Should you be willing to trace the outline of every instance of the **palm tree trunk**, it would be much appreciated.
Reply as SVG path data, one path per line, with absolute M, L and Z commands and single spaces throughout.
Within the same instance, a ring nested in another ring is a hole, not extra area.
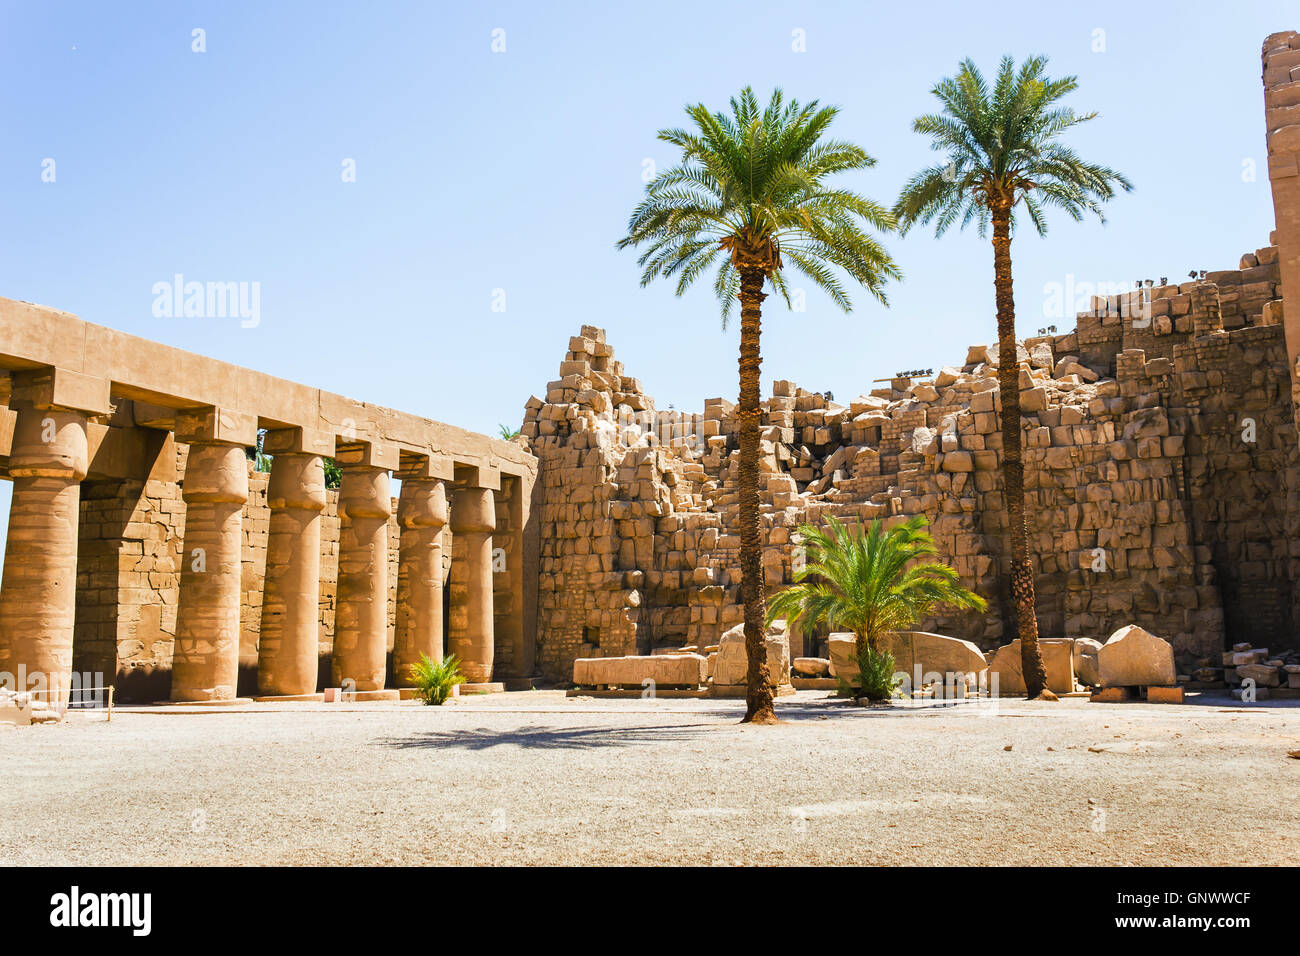
M 764 273 L 760 270 L 746 269 L 741 271 L 741 334 L 739 368 L 740 391 L 736 412 L 739 424 L 738 519 L 740 543 L 741 593 L 744 616 L 744 633 L 748 661 L 745 722 L 764 724 L 776 722 L 765 644 L 766 622 L 762 575 L 759 511 L 760 367 L 761 304 L 765 297 L 762 288 Z
M 1010 565 L 1011 592 L 1014 605 L 1018 636 L 1021 642 L 1022 670 L 1028 698 L 1041 697 L 1046 686 L 1046 673 L 1038 642 L 1038 630 L 1035 608 L 1034 572 L 1028 549 L 1024 491 L 1018 355 L 1015 331 L 1010 241 L 1010 206 L 1003 201 L 992 209 L 996 307 L 999 344 L 999 385 L 1001 404 L 1002 464 L 1012 555 Z

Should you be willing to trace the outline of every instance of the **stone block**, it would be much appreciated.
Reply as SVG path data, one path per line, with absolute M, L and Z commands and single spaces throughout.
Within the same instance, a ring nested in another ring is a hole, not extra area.
M 713 674 L 713 683 L 721 685 L 742 685 L 747 683 L 748 661 L 743 623 L 728 629 L 721 637 Z M 784 621 L 773 621 L 765 638 L 770 679 L 772 686 L 788 685 L 790 681 L 790 660 L 789 643 Z
M 1101 684 L 1098 656 L 1102 644 L 1098 641 L 1086 638 L 1081 638 L 1074 641 L 1074 667 L 1078 681 L 1082 684 L 1090 686 L 1096 686 Z
M 1184 689 L 1180 686 L 1148 686 L 1147 699 L 1148 703 L 1163 703 L 1180 704 L 1184 703 Z
M 1169 642 L 1153 635 L 1136 625 L 1129 625 L 1114 632 L 1098 653 L 1101 682 L 1104 687 L 1130 686 L 1171 685 L 1176 683 L 1173 649 Z
M 707 681 L 708 659 L 698 653 L 683 654 L 655 654 L 657 655 L 575 659 L 573 669 L 573 683 L 580 686 L 610 686 L 643 687 L 648 679 L 657 686 L 697 688 Z
M 1057 694 L 1074 693 L 1075 683 L 1073 641 L 1069 639 L 1040 639 L 1038 642 L 1047 674 L 1047 688 Z M 1026 694 L 1027 690 L 1023 677 L 1021 641 L 1017 639 L 999 648 L 988 665 L 990 688 L 994 674 L 998 676 L 998 693 L 1002 695 Z

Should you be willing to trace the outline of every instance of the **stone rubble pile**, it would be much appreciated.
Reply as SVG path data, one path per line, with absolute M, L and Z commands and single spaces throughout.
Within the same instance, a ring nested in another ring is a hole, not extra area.
M 1276 247 L 1243 256 L 1240 269 L 1211 273 L 1206 279 L 1092 299 L 1073 332 L 1026 338 L 1018 352 L 1030 548 L 1037 565 L 1038 625 L 1043 636 L 1097 641 L 1131 620 L 1167 636 L 1185 671 L 1218 654 L 1227 633 L 1292 644 L 1291 622 L 1300 616 L 1300 560 L 1289 544 L 1300 532 L 1300 468 L 1281 315 Z M 638 379 L 627 375 L 601 329 L 586 325 L 570 342 L 556 381 L 527 403 L 522 438 L 540 461 L 539 667 L 551 676 L 567 680 L 575 658 L 622 656 L 721 644 L 723 633 L 740 622 L 736 479 L 738 446 L 733 402 L 710 398 L 701 414 L 658 411 Z M 958 570 L 963 584 L 990 600 L 989 614 L 940 614 L 917 625 L 995 649 L 1008 638 L 1007 529 L 999 463 L 1001 443 L 996 349 L 982 344 L 926 379 L 900 378 L 844 404 L 780 379 L 763 405 L 760 478 L 764 584 L 771 590 L 792 583 L 799 524 L 926 516 L 943 560 Z M 824 636 L 791 634 L 790 656 L 827 658 Z

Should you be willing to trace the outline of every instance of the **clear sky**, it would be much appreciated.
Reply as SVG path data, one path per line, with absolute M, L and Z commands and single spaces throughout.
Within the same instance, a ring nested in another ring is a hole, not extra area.
M 83 319 L 363 399 L 482 431 L 520 422 L 525 401 L 555 377 L 568 339 L 583 323 L 606 327 L 618 356 L 663 407 L 700 410 L 706 396 L 736 397 L 737 327 L 722 330 L 708 283 L 676 299 L 669 284 L 639 289 L 635 254 L 613 248 L 640 193 L 647 159 L 664 168 L 676 157 L 655 131 L 682 124 L 684 103 L 721 106 L 744 84 L 842 106 L 833 134 L 862 144 L 880 163 L 844 182 L 888 204 L 908 176 L 933 158 L 909 122 L 936 104 L 928 89 L 967 55 L 992 73 L 1001 54 L 1050 56 L 1049 72 L 1080 77 L 1070 105 L 1102 114 L 1070 139 L 1086 157 L 1122 169 L 1136 186 L 1111 204 L 1107 225 L 1057 218 L 1045 240 L 1022 230 L 1013 245 L 1020 334 L 1073 321 L 1044 315 L 1048 283 L 1120 281 L 1228 267 L 1267 240 L 1273 219 L 1265 160 L 1259 46 L 1267 33 L 1300 26 L 1295 3 L 752 3 L 628 4 L 602 3 L 0 2 L 0 294 L 73 311 Z M 849 399 L 896 370 L 962 362 L 968 345 L 994 339 L 991 248 L 973 229 L 936 240 L 925 230 L 886 242 L 905 274 L 885 309 L 861 293 L 848 317 L 815 291 L 798 315 L 771 298 L 764 328 L 764 383 L 781 377 Z M 155 285 L 180 274 L 188 281 L 258 283 L 259 319 L 157 317 Z

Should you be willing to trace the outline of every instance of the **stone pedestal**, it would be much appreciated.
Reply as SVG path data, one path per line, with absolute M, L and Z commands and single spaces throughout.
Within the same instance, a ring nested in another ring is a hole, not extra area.
M 387 627 L 388 537 L 387 522 L 392 512 L 388 470 L 368 465 L 344 465 L 338 508 L 341 523 L 335 635 L 332 663 L 332 683 L 341 687 L 348 681 L 351 689 L 357 691 L 383 690 L 385 686 Z
M 71 680 L 75 608 L 80 485 L 87 472 L 87 416 L 81 412 L 43 409 L 28 403 L 16 403 L 17 418 L 10 457 L 10 473 L 13 483 L 0 601 L 0 671 L 11 675 L 16 690 L 48 690 L 50 699 L 66 700 Z
M 403 479 L 398 506 L 398 521 L 401 528 L 394 651 L 394 671 L 399 687 L 410 684 L 409 667 L 420 662 L 422 654 L 437 662 L 443 655 L 443 529 L 447 522 L 447 500 L 444 482 L 439 479 Z
M 176 632 L 173 656 L 171 700 L 193 702 L 229 700 L 236 698 L 239 658 L 242 541 L 242 511 L 248 497 L 248 460 L 243 445 L 225 441 L 191 442 L 181 490 L 186 506 Z
M 258 693 L 268 696 L 313 695 L 317 685 L 319 645 L 319 598 L 321 514 L 327 502 L 322 458 L 314 454 L 280 453 L 274 456 L 268 488 L 268 503 L 271 509 L 258 659 Z
M 496 522 L 493 490 L 471 487 L 456 490 L 452 503 L 451 522 L 453 537 L 463 550 L 464 566 L 458 576 L 465 590 L 449 631 L 450 651 L 459 659 L 461 672 L 470 683 L 491 683 L 493 674 L 494 648 L 494 618 L 492 564 L 492 537 Z

